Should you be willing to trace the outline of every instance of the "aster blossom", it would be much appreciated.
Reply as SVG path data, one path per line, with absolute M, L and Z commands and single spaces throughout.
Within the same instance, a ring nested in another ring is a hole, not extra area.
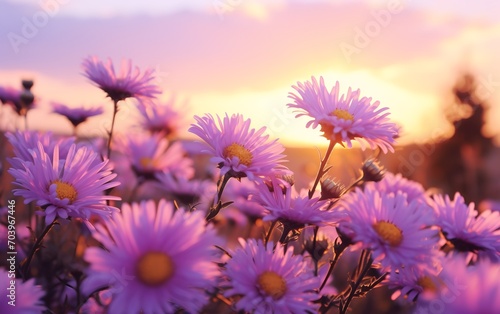
M 290 186 L 282 183 L 277 180 L 273 180 L 267 184 L 259 184 L 258 189 L 258 194 L 254 195 L 257 201 L 270 212 L 262 218 L 265 221 L 274 221 L 278 220 L 293 229 L 300 228 L 306 225 L 324 226 L 337 224 L 341 216 L 337 211 L 332 211 L 327 209 L 329 202 L 324 200 L 320 200 L 319 197 L 309 198 L 307 190 L 303 190 L 299 193 L 296 191 L 294 186 Z
M 395 194 L 383 194 L 374 188 L 367 186 L 364 191 L 359 188 L 343 197 L 336 208 L 347 216 L 339 222 L 339 228 L 341 232 L 348 236 L 356 246 L 371 250 L 374 260 L 381 263 L 383 267 L 394 270 L 420 263 L 432 263 L 432 255 L 437 246 L 438 236 L 437 231 L 431 228 L 433 217 L 429 218 L 426 209 L 421 210 L 424 205 L 415 200 L 408 202 L 405 194 L 399 192 Z
M 41 298 L 43 297 L 45 293 L 41 286 L 35 285 L 35 278 L 23 282 L 20 278 L 16 278 L 13 290 L 11 287 L 9 272 L 1 267 L 0 272 L 1 279 L 0 282 L 0 288 L 2 289 L 2 293 L 0 297 L 0 313 L 19 314 L 34 313 L 43 313 L 46 309 Z M 14 292 L 14 299 L 10 299 L 9 295 L 12 295 L 10 291 Z
M 437 216 L 436 223 L 441 229 L 446 239 L 451 242 L 455 251 L 465 253 L 469 259 L 475 259 L 478 257 L 488 258 L 494 261 L 500 261 L 500 213 L 495 211 L 488 210 L 484 211 L 480 214 L 475 210 L 473 203 L 466 205 L 463 197 L 457 192 L 452 201 L 449 196 L 435 195 L 433 206 Z
M 350 87 L 346 95 L 340 95 L 338 82 L 329 92 L 326 87 L 323 78 L 318 82 L 314 76 L 311 81 L 299 82 L 293 88 L 299 94 L 290 93 L 289 97 L 295 102 L 287 105 L 288 107 L 298 109 L 296 117 L 307 116 L 313 118 L 305 125 L 314 129 L 320 126 L 326 138 L 336 143 L 346 144 L 351 149 L 353 140 L 358 141 L 363 149 L 367 146 L 373 149 L 378 147 L 385 153 L 389 151 L 394 152 L 393 145 L 398 134 L 398 127 L 388 119 L 388 108 L 379 108 L 379 102 L 366 97 L 360 98 L 360 90 L 352 91 Z
M 109 59 L 107 63 L 102 62 L 96 57 L 89 57 L 83 61 L 82 66 L 84 71 L 84 75 L 106 93 L 113 101 L 117 102 L 130 97 L 141 98 L 155 98 L 157 94 L 161 93 L 157 86 L 153 82 L 155 78 L 154 69 L 148 69 L 142 73 L 138 67 L 133 68 L 131 60 L 123 61 L 120 72 L 116 74 L 112 61 Z
M 172 136 L 178 133 L 185 125 L 184 113 L 181 109 L 176 107 L 175 102 L 175 98 L 171 97 L 167 102 L 160 102 L 156 100 L 152 100 L 140 99 L 137 106 L 141 117 L 141 126 L 152 133 L 160 132 L 167 136 Z
M 242 213 L 243 213 L 249 217 L 256 218 L 261 218 L 265 216 L 268 212 L 257 200 L 255 196 L 258 192 L 257 187 L 255 182 L 249 180 L 244 179 L 240 180 L 236 180 L 228 182 L 225 191 L 225 199 L 228 201 L 233 201 L 231 206 L 238 209 Z
M 455 256 L 454 257 L 445 259 L 443 266 L 443 272 L 448 279 L 444 281 L 446 288 L 445 292 L 438 295 L 433 299 L 422 302 L 418 301 L 413 313 L 418 314 L 437 312 L 436 309 L 443 313 L 463 314 L 470 313 L 495 314 L 500 312 L 500 285 L 498 281 L 500 277 L 500 265 L 487 260 L 483 260 L 469 266 L 463 257 Z
M 75 127 L 84 122 L 89 118 L 95 116 L 102 114 L 104 112 L 102 108 L 99 107 L 95 108 L 86 108 L 80 107 L 76 108 L 72 108 L 60 103 L 52 103 L 53 108 L 53 112 L 54 112 L 67 118 L 71 123 Z
M 246 241 L 239 239 L 241 247 L 234 252 L 231 259 L 227 263 L 223 272 L 228 288 L 223 294 L 228 297 L 241 296 L 235 304 L 235 310 L 256 313 L 303 313 L 316 311 L 318 306 L 312 302 L 319 296 L 314 291 L 319 285 L 319 278 L 314 276 L 312 269 L 302 255 L 293 255 L 293 249 L 285 250 L 283 246 L 278 244 L 273 252 L 274 243 L 270 242 L 265 246 L 262 241 L 251 239 Z
M 22 168 L 24 162 L 33 162 L 33 151 L 38 149 L 38 143 L 41 143 L 45 151 L 49 156 L 53 155 L 55 147 L 58 147 L 59 151 L 59 158 L 65 160 L 70 147 L 75 143 L 75 137 L 58 137 L 50 132 L 44 133 L 33 131 L 17 131 L 15 132 L 9 132 L 5 135 L 13 147 L 13 151 L 16 158 L 9 158 L 8 161 L 14 168 Z
M 129 162 L 131 167 L 136 175 L 148 179 L 154 179 L 155 175 L 161 172 L 166 171 L 177 177 L 181 177 L 192 178 L 194 171 L 192 160 L 186 157 L 186 154 L 181 143 L 177 142 L 172 143 L 160 134 L 155 134 L 148 136 L 144 134 L 135 134 L 131 135 L 118 137 L 114 143 L 118 151 L 122 152 Z
M 409 180 L 405 178 L 399 173 L 395 174 L 390 172 L 386 172 L 381 180 L 377 182 L 368 182 L 364 185 L 371 186 L 376 189 L 382 193 L 389 193 L 396 194 L 400 192 L 406 195 L 407 201 L 417 200 L 422 204 L 430 204 L 430 200 L 426 194 L 425 195 L 425 190 L 421 184 L 415 181 Z M 434 216 L 431 207 L 429 206 L 429 215 Z
M 443 267 L 441 262 L 444 261 L 444 257 L 440 251 L 436 251 L 436 261 L 440 261 L 433 265 L 429 265 L 421 264 L 399 269 L 395 271 L 390 272 L 387 284 L 390 289 L 397 289 L 392 295 L 391 299 L 394 300 L 400 297 L 402 297 L 410 301 L 417 301 L 421 302 L 433 300 L 441 294 L 445 293 L 447 289 L 447 285 L 451 282 L 446 273 L 442 271 Z
M 89 293 L 107 287 L 112 300 L 108 309 L 108 313 L 175 313 L 180 307 L 190 313 L 196 313 L 208 302 L 207 291 L 213 290 L 218 269 L 214 262 L 219 258 L 219 252 L 213 245 L 220 244 L 215 232 L 211 225 L 206 226 L 204 217 L 200 211 L 186 212 L 182 209 L 175 210 L 172 204 L 162 199 L 157 206 L 152 201 L 128 204 L 123 204 L 121 212 L 114 215 L 112 220 L 107 221 L 105 226 L 99 224 L 93 236 L 107 249 L 92 247 L 86 250 L 84 258 L 90 265 L 87 279 L 83 282 L 84 290 Z
M 245 120 L 242 115 L 238 114 L 230 116 L 226 115 L 222 120 L 218 115 L 216 121 L 212 115 L 207 114 L 205 117 L 194 116 L 197 123 L 191 126 L 189 131 L 200 137 L 206 144 L 206 152 L 212 156 L 211 161 L 217 163 L 221 170 L 219 174 L 223 175 L 228 174 L 232 177 L 240 178 L 247 177 L 251 180 L 259 180 L 267 176 L 292 173 L 287 168 L 279 164 L 284 161 L 284 147 L 275 140 L 269 142 L 269 136 L 263 134 L 267 128 L 263 127 L 257 131 L 250 128 L 251 119 Z
M 114 187 L 120 183 L 113 181 L 116 176 L 108 165 L 108 161 L 99 162 L 100 156 L 86 146 L 77 148 L 75 144 L 71 145 L 65 159 L 60 159 L 59 146 L 55 146 L 53 155 L 49 156 L 40 142 L 37 149 L 32 151 L 33 162 L 25 162 L 22 168 L 12 168 L 8 171 L 15 179 L 14 184 L 20 187 L 14 190 L 14 195 L 23 197 L 25 205 L 33 201 L 43 209 L 46 223 L 48 224 L 58 217 L 65 218 L 82 218 L 86 223 L 93 214 L 105 218 L 109 217 L 117 208 L 106 205 L 106 200 L 121 200 L 117 196 L 104 195 L 104 191 Z

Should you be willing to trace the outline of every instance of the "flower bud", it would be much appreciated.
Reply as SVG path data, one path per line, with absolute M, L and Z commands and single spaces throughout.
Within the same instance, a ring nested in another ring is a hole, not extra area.
M 377 182 L 382 180 L 385 174 L 385 169 L 377 160 L 373 159 L 369 159 L 364 162 L 362 167 L 363 177 L 363 181 L 368 182 L 368 181 L 372 181 Z
M 333 179 L 328 178 L 321 181 L 321 200 L 332 199 L 337 199 L 341 197 L 345 192 L 346 188 L 343 184 Z

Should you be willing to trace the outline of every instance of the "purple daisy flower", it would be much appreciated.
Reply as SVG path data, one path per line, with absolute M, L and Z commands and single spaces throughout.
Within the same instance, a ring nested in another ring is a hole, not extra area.
M 85 108 L 81 107 L 77 108 L 71 108 L 63 104 L 53 102 L 52 104 L 54 112 L 63 116 L 67 118 L 72 124 L 76 128 L 80 124 L 86 121 L 88 118 L 102 114 L 104 112 L 102 108 Z
M 450 278 L 446 278 L 446 273 L 442 271 L 442 267 L 441 263 L 436 263 L 436 265 L 416 265 L 400 269 L 396 271 L 391 271 L 388 279 L 387 284 L 390 289 L 397 289 L 392 295 L 391 299 L 393 300 L 402 297 L 410 301 L 414 301 L 418 299 L 421 303 L 424 299 L 428 301 L 437 298 L 446 288 L 446 284 L 450 282 Z M 440 253 L 440 251 L 436 251 L 436 260 L 442 260 L 445 258 Z
M 493 314 L 500 313 L 500 284 L 498 280 L 500 277 L 500 264 L 491 262 L 487 260 L 481 261 L 471 266 L 466 266 L 465 259 L 454 257 L 443 265 L 443 271 L 449 280 L 445 281 L 446 287 L 446 291 L 438 295 L 433 300 L 422 302 L 418 301 L 414 311 L 415 314 L 434 313 L 444 313 L 463 314 L 470 313 Z
M 405 193 L 408 201 L 419 200 L 424 203 L 428 201 L 425 194 L 425 190 L 421 184 L 415 181 L 412 181 L 405 178 L 399 173 L 395 174 L 387 172 L 381 180 L 377 182 L 367 182 L 366 185 L 371 185 L 382 193 L 391 193 L 396 194 L 399 192 Z
M 20 314 L 33 313 L 43 313 L 46 309 L 41 299 L 45 293 L 40 286 L 35 285 L 35 280 L 33 279 L 23 282 L 20 278 L 9 279 L 12 274 L 2 268 L 0 270 L 0 284 L 0 288 L 2 291 L 0 298 L 0 313 Z M 11 280 L 15 281 L 14 288 L 12 290 Z M 13 294 L 14 299 L 8 297 Z
M 239 239 L 242 248 L 236 250 L 227 264 L 223 273 L 227 279 L 228 288 L 223 295 L 230 297 L 240 297 L 234 307 L 240 311 L 256 313 L 299 313 L 314 312 L 318 309 L 318 305 L 312 302 L 320 297 L 313 291 L 320 286 L 320 279 L 314 276 L 312 269 L 301 255 L 293 255 L 293 249 L 285 251 L 283 246 L 278 244 L 273 252 L 274 243 L 270 242 L 265 246 L 262 241 Z
M 256 183 L 253 181 L 243 179 L 241 180 L 237 180 L 229 181 L 225 189 L 223 199 L 234 202 L 231 206 L 236 208 L 243 213 L 249 217 L 256 218 L 261 218 L 265 216 L 269 211 L 261 205 L 256 199 L 255 195 L 258 194 Z
M 111 60 L 105 64 L 96 57 L 90 57 L 84 60 L 82 64 L 85 76 L 97 85 L 101 89 L 115 102 L 123 100 L 130 97 L 141 98 L 155 98 L 157 94 L 161 93 L 157 86 L 151 82 L 155 79 L 154 69 L 148 69 L 142 74 L 138 67 L 133 68 L 131 60 L 121 62 L 123 63 L 119 74 L 115 73 L 115 70 Z
M 500 261 L 500 212 L 495 212 L 487 210 L 479 214 L 474 208 L 474 203 L 470 203 L 469 206 L 466 205 L 463 197 L 457 192 L 452 201 L 449 196 L 434 195 L 434 209 L 437 216 L 436 223 L 441 229 L 445 237 L 453 246 L 456 252 L 467 254 L 469 260 L 479 257 L 488 258 L 496 262 Z
M 136 175 L 148 179 L 154 179 L 156 174 L 164 171 L 168 172 L 177 177 L 182 177 L 191 178 L 194 174 L 194 170 L 192 160 L 186 157 L 186 154 L 181 143 L 177 142 L 170 144 L 170 142 L 160 134 L 155 134 L 148 136 L 141 134 L 135 134 L 133 135 L 123 136 L 117 139 L 115 143 L 118 151 L 122 152 L 128 159 L 132 168 Z
M 105 249 L 98 247 L 91 247 L 86 250 L 84 258 L 90 265 L 87 278 L 83 283 L 83 289 L 89 293 L 108 287 L 113 300 L 108 309 L 108 313 L 174 313 L 179 307 L 191 313 L 197 313 L 208 300 L 207 292 L 213 290 L 218 270 L 216 263 L 219 252 L 213 245 L 220 244 L 212 225 L 207 225 L 202 212 L 186 212 L 181 209 L 175 211 L 172 205 L 161 199 L 157 207 L 153 201 L 122 205 L 122 212 L 114 215 L 112 220 L 106 221 L 106 226 L 98 225 L 94 237 L 104 245 Z
M 379 261 L 384 266 L 395 270 L 420 263 L 430 263 L 435 262 L 430 258 L 437 244 L 438 238 L 438 232 L 430 227 L 434 219 L 428 217 L 426 207 L 418 201 L 408 202 L 405 194 L 399 192 L 395 194 L 383 194 L 374 188 L 367 185 L 364 191 L 358 188 L 344 196 L 338 205 L 338 209 L 346 214 L 346 218 L 340 222 L 339 229 L 360 247 L 371 250 L 375 261 Z
M 13 133 L 6 133 L 7 138 L 13 147 L 14 155 L 18 158 L 13 158 L 7 159 L 13 168 L 22 169 L 25 162 L 33 162 L 33 156 L 32 152 L 38 148 L 38 143 L 41 143 L 45 151 L 49 156 L 53 155 L 55 147 L 58 147 L 59 151 L 59 159 L 66 159 L 69 149 L 75 142 L 75 138 L 71 137 L 67 138 L 63 137 L 57 137 L 50 132 L 44 133 L 33 131 L 18 131 Z
M 77 148 L 74 144 L 70 146 L 66 159 L 60 159 L 59 146 L 55 146 L 52 157 L 47 154 L 40 142 L 37 149 L 32 151 L 33 162 L 25 162 L 22 168 L 12 168 L 8 171 L 15 179 L 14 184 L 21 188 L 14 190 L 14 195 L 25 197 L 24 204 L 34 202 L 44 210 L 46 224 L 51 223 L 56 217 L 67 218 L 81 218 L 87 223 L 92 214 L 105 218 L 110 216 L 117 208 L 106 205 L 106 200 L 121 200 L 117 196 L 103 195 L 104 191 L 118 185 L 120 183 L 112 181 L 117 175 L 112 173 L 107 161 L 97 162 L 100 158 L 98 154 L 86 147 Z
M 173 96 L 171 99 L 164 103 L 163 102 L 140 99 L 137 107 L 141 116 L 141 126 L 145 129 L 152 133 L 162 133 L 166 136 L 172 137 L 185 127 L 186 123 L 185 118 L 185 112 L 175 107 L 175 99 Z
M 208 114 L 203 118 L 196 116 L 194 117 L 198 124 L 190 127 L 189 131 L 195 134 L 205 141 L 208 147 L 205 151 L 212 155 L 211 161 L 217 163 L 221 171 L 221 176 L 227 173 L 232 177 L 240 178 L 247 177 L 251 180 L 257 180 L 267 176 L 283 174 L 292 174 L 287 168 L 278 163 L 285 161 L 283 153 L 284 147 L 275 140 L 269 141 L 269 135 L 264 135 L 265 127 L 258 130 L 250 129 L 250 119 L 244 120 L 243 116 L 238 114 L 230 117 L 226 114 L 222 121 L 217 115 L 217 123 L 211 115 Z
M 389 122 L 387 108 L 379 108 L 379 101 L 371 103 L 372 99 L 366 97 L 360 98 L 360 90 L 353 91 L 349 88 L 347 94 L 340 96 L 338 82 L 329 92 L 322 77 L 319 82 L 312 76 L 312 82 L 308 81 L 304 83 L 298 82 L 298 86 L 292 86 L 299 94 L 290 93 L 289 97 L 295 101 L 287 107 L 299 109 L 297 117 L 308 116 L 312 118 L 305 126 L 315 128 L 320 126 L 326 138 L 337 143 L 346 143 L 348 148 L 352 148 L 352 140 L 357 140 L 364 150 L 368 145 L 372 150 L 378 147 L 384 152 L 394 151 L 393 146 L 399 130 L 396 124 Z
M 336 224 L 341 217 L 337 211 L 331 211 L 326 209 L 329 203 L 328 201 L 323 201 L 316 197 L 309 199 L 307 190 L 303 190 L 298 194 L 294 186 L 285 185 L 281 182 L 277 180 L 272 180 L 270 184 L 260 184 L 258 187 L 258 193 L 255 198 L 270 212 L 262 219 L 265 221 L 279 221 L 293 229 L 301 228 L 307 225 L 324 226 Z

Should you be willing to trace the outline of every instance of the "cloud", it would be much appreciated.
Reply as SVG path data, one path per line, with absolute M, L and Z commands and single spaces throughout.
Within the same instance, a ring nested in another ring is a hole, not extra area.
M 131 58 L 140 65 L 165 68 L 170 74 L 172 87 L 185 90 L 200 90 L 246 88 L 265 88 L 272 84 L 280 84 L 286 75 L 298 76 L 319 71 L 323 68 L 357 69 L 367 67 L 380 68 L 391 64 L 410 61 L 416 58 L 431 57 L 444 39 L 459 34 L 463 25 L 458 24 L 443 31 L 426 23 L 425 15 L 417 11 L 403 9 L 399 14 L 389 16 L 389 21 L 376 35 L 369 38 L 369 44 L 357 53 L 350 56 L 351 62 L 347 60 L 340 47 L 341 42 L 354 45 L 359 30 L 364 31 L 368 24 L 377 24 L 376 16 L 386 8 L 377 9 L 360 3 L 352 3 L 339 5 L 322 3 L 310 4 L 296 3 L 267 13 L 267 19 L 260 19 L 247 15 L 244 9 L 228 12 L 221 21 L 217 15 L 200 12 L 184 12 L 161 16 L 142 15 L 104 19 L 94 18 L 78 19 L 55 15 L 27 43 L 19 45 L 19 54 L 7 48 L 0 64 L 6 69 L 27 68 L 60 76 L 68 76 L 78 70 L 81 59 L 90 54 L 116 59 Z M 9 23 L 2 29 L 22 36 L 23 19 L 30 21 L 34 15 L 12 5 L 8 10 L 18 9 L 7 17 Z M 2 45 L 6 43 L 4 33 Z
M 166 89 L 201 101 L 203 95 L 216 95 L 258 92 L 263 94 L 289 86 L 300 80 L 334 72 L 341 78 L 342 73 L 368 72 L 371 80 L 361 81 L 355 88 L 371 83 L 374 78 L 398 87 L 407 99 L 412 93 L 421 95 L 425 99 L 438 99 L 443 87 L 448 88 L 459 73 L 457 66 L 466 61 L 482 75 L 498 73 L 494 65 L 499 48 L 500 33 L 498 23 L 444 12 L 434 12 L 408 5 L 390 6 L 395 0 L 370 3 L 340 1 L 332 2 L 294 2 L 269 8 L 259 6 L 235 5 L 221 17 L 215 10 L 187 10 L 155 15 L 141 14 L 116 16 L 112 18 L 93 17 L 79 18 L 65 14 L 65 7 L 48 19 L 44 26 L 37 28 L 37 34 L 19 46 L 17 54 L 9 42 L 7 35 L 12 32 L 21 36 L 23 28 L 40 11 L 40 7 L 0 2 L 0 53 L 0 69 L 41 73 L 68 84 L 68 88 L 79 88 L 88 82 L 81 75 L 80 63 L 87 55 L 96 55 L 102 58 L 110 57 L 117 62 L 124 58 L 131 58 L 136 66 L 154 68 L 162 74 L 158 82 Z M 341 48 L 347 45 L 355 47 L 350 56 Z

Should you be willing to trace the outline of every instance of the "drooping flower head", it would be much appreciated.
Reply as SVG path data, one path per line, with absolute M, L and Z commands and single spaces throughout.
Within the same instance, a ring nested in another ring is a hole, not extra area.
M 340 218 L 338 211 L 327 210 L 328 201 L 321 200 L 317 197 L 309 198 L 307 190 L 303 190 L 299 193 L 296 191 L 294 186 L 290 186 L 282 183 L 277 180 L 273 180 L 267 184 L 260 184 L 258 187 L 258 193 L 255 198 L 270 212 L 262 219 L 265 221 L 279 221 L 293 228 L 300 228 L 306 225 L 324 226 L 336 224 Z
M 1 267 L 0 272 L 1 279 L 0 282 L 0 288 L 2 292 L 0 296 L 0 313 L 18 314 L 37 313 L 43 313 L 46 309 L 41 299 L 45 293 L 40 286 L 35 285 L 35 280 L 34 278 L 24 282 L 20 278 L 14 279 L 15 283 L 13 288 L 10 282 L 12 277 L 10 277 L 11 273 Z M 12 294 L 13 298 L 8 297 Z M 10 305 L 9 302 L 13 302 Z
M 95 108 L 86 108 L 82 107 L 76 108 L 72 108 L 60 103 L 53 102 L 52 104 L 54 112 L 63 116 L 67 118 L 72 124 L 75 127 L 84 122 L 89 118 L 95 116 L 102 114 L 104 112 L 102 108 L 99 107 Z
M 430 228 L 433 222 L 433 218 L 428 216 L 428 212 L 424 205 L 417 201 L 408 201 L 406 195 L 400 192 L 385 194 L 380 192 L 373 187 L 367 186 L 364 191 L 357 187 L 355 191 L 344 195 L 337 207 L 348 216 L 339 223 L 339 229 L 350 238 L 352 242 L 365 249 L 371 249 L 374 260 L 381 263 L 386 268 L 397 269 L 417 264 L 433 262 L 430 257 L 434 254 L 438 239 L 437 231 Z
M 194 175 L 194 170 L 191 159 L 187 158 L 181 142 L 175 142 L 171 144 L 167 139 L 160 134 L 144 135 L 146 134 L 134 134 L 125 136 L 117 137 L 114 143 L 117 150 L 123 153 L 128 160 L 132 168 L 136 175 L 148 179 L 154 179 L 155 175 L 163 171 L 167 171 L 177 177 L 183 177 L 190 178 Z
M 160 132 L 166 136 L 171 137 L 178 133 L 186 124 L 185 115 L 185 111 L 177 107 L 175 101 L 177 100 L 173 97 L 166 102 L 153 101 L 140 99 L 137 107 L 141 116 L 141 126 L 145 129 L 152 133 Z
M 247 177 L 251 180 L 258 180 L 264 177 L 282 174 L 288 174 L 291 172 L 279 163 L 284 161 L 282 153 L 285 148 L 275 140 L 269 142 L 269 135 L 264 135 L 265 127 L 257 130 L 250 128 L 250 119 L 244 120 L 243 116 L 239 114 L 233 115 L 230 118 L 227 114 L 222 120 L 217 116 L 217 122 L 212 115 L 207 114 L 205 117 L 194 116 L 197 123 L 191 126 L 189 131 L 200 137 L 206 144 L 208 149 L 206 151 L 212 156 L 211 161 L 217 163 L 221 171 L 221 175 L 228 173 L 233 177 L 239 178 L 243 177 Z
M 141 98 L 155 98 L 157 94 L 161 93 L 157 86 L 152 82 L 155 78 L 154 69 L 148 69 L 142 73 L 138 67 L 133 68 L 131 60 L 123 61 L 120 72 L 116 73 L 111 59 L 106 63 L 102 62 L 96 57 L 89 57 L 83 61 L 82 66 L 84 71 L 84 75 L 106 93 L 113 101 L 117 102 L 130 97 Z
M 463 197 L 457 192 L 452 201 L 449 196 L 434 195 L 434 207 L 437 217 L 436 223 L 441 229 L 446 239 L 452 244 L 455 251 L 461 253 L 468 255 L 468 259 L 487 258 L 497 262 L 500 261 L 500 212 L 493 212 L 489 210 L 484 211 L 480 214 L 475 210 L 473 203 L 466 205 Z
M 161 199 L 157 207 L 153 201 L 129 204 L 123 204 L 121 212 L 114 215 L 112 220 L 106 221 L 106 226 L 98 225 L 94 236 L 106 248 L 92 247 L 87 249 L 83 258 L 90 263 L 87 279 L 83 283 L 85 292 L 90 293 L 108 286 L 112 299 L 108 313 L 174 313 L 179 307 L 190 313 L 197 313 L 208 300 L 207 293 L 214 287 L 218 269 L 216 263 L 219 251 L 213 245 L 221 245 L 211 224 L 207 226 L 202 211 L 186 212 L 182 209 L 175 211 L 172 204 Z
M 77 148 L 75 144 L 71 145 L 65 159 L 60 159 L 59 146 L 55 146 L 53 155 L 49 156 L 40 142 L 35 150 L 31 151 L 33 162 L 23 162 L 21 168 L 12 167 L 9 172 L 15 179 L 14 184 L 20 187 L 14 190 L 14 195 L 25 197 L 24 204 L 34 202 L 44 210 L 45 220 L 48 225 L 57 217 L 66 218 L 82 218 L 86 223 L 92 214 L 105 218 L 109 217 L 116 208 L 106 204 L 106 200 L 120 200 L 119 197 L 102 194 L 105 190 L 115 187 L 120 183 L 113 181 L 116 176 L 108 165 L 108 161 L 99 162 L 100 156 L 86 146 Z
M 297 313 L 316 312 L 318 305 L 312 303 L 319 296 L 313 291 L 320 286 L 320 278 L 314 276 L 312 269 L 301 255 L 293 255 L 293 249 L 285 250 L 279 243 L 273 253 L 274 244 L 270 242 L 265 246 L 262 241 L 251 239 L 246 241 L 240 239 L 241 248 L 237 249 L 227 263 L 223 273 L 227 281 L 228 288 L 223 294 L 228 297 L 240 297 L 235 305 L 236 310 L 254 313 Z
M 373 102 L 371 98 L 364 97 L 360 98 L 360 90 L 352 91 L 350 87 L 346 95 L 340 95 L 338 82 L 329 92 L 321 76 L 319 83 L 313 76 L 311 80 L 303 83 L 298 82 L 297 86 L 292 86 L 299 94 L 290 93 L 289 97 L 295 102 L 287 105 L 291 108 L 296 108 L 299 113 L 296 117 L 307 116 L 313 118 L 305 126 L 315 128 L 319 126 L 327 139 L 342 144 L 346 143 L 348 148 L 352 147 L 352 141 L 355 140 L 360 143 L 363 149 L 368 146 L 372 149 L 378 147 L 385 153 L 389 151 L 394 152 L 393 145 L 398 134 L 398 127 L 388 119 L 388 108 L 379 108 L 379 101 Z

